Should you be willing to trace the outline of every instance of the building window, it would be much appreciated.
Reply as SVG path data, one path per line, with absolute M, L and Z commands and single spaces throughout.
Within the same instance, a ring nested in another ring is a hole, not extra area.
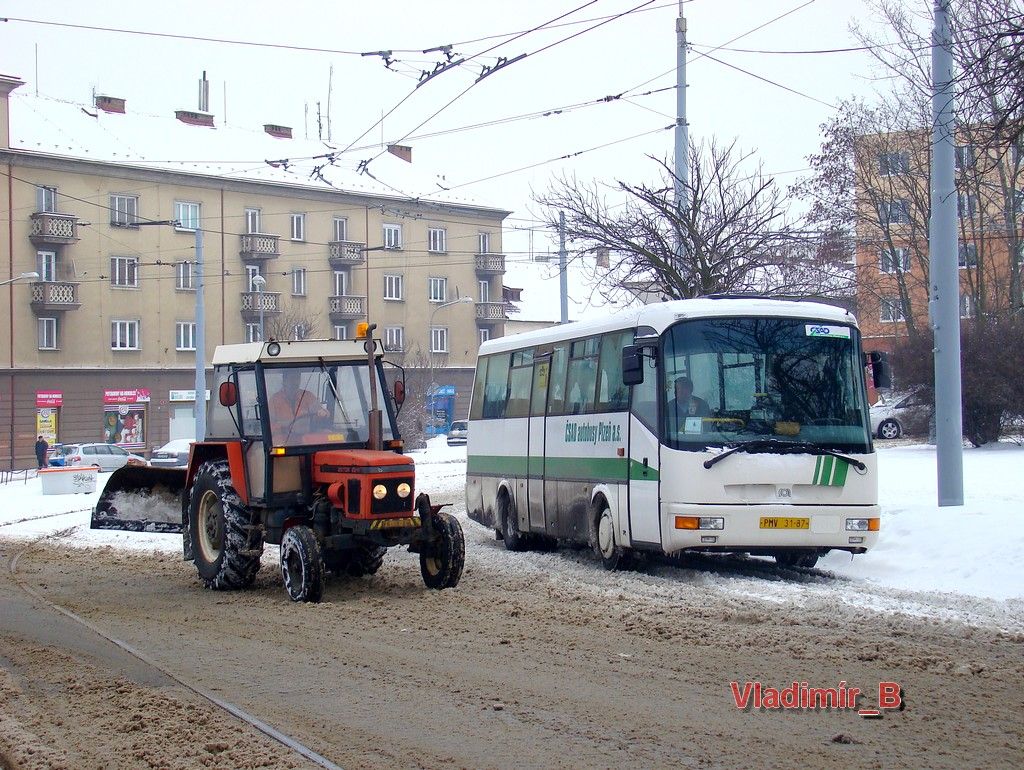
M 41 213 L 56 213 L 56 201 L 57 187 L 39 186 L 37 189 L 37 211 Z
M 490 285 L 489 281 L 482 280 L 478 282 L 479 292 L 479 303 L 486 303 L 490 301 L 490 294 L 489 289 Z
M 447 279 L 442 277 L 431 277 L 429 280 L 429 302 L 442 303 L 446 301 L 446 291 Z
M 975 165 L 975 147 L 972 145 L 962 145 L 955 147 L 955 166 L 957 170 L 973 168 Z
M 478 254 L 490 254 L 490 232 L 478 232 Z
M 904 247 L 892 249 L 882 249 L 880 253 L 880 259 L 879 266 L 880 272 L 885 273 L 907 272 L 910 268 L 909 249 Z
M 972 300 L 970 294 L 961 294 L 959 300 L 959 308 L 960 318 L 967 319 L 972 317 Z
M 291 216 L 291 241 L 305 241 L 305 213 L 293 213 Z
M 294 324 L 292 331 L 292 340 L 305 340 L 309 332 L 307 325 L 303 323 Z
M 57 350 L 57 319 L 53 317 L 40 317 L 38 320 L 38 349 L 43 350 Z
M 255 292 L 259 290 L 257 284 L 256 278 L 261 275 L 259 266 L 255 265 L 245 265 L 247 292 Z
M 176 349 L 180 351 L 194 351 L 196 348 L 195 340 L 196 330 L 196 326 L 195 322 L 176 322 Z
M 909 173 L 909 154 L 906 152 L 889 152 L 879 154 L 879 173 L 884 176 L 904 174 Z
M 386 327 L 385 330 L 384 346 L 386 351 L 396 352 L 400 352 L 404 351 L 404 328 L 399 325 L 394 327 Z
M 334 333 L 334 340 L 348 340 L 348 329 L 347 325 L 336 325 L 333 327 Z
M 260 333 L 259 323 L 245 323 L 245 336 L 246 342 L 258 342 L 262 341 Z
M 175 228 L 180 231 L 189 231 L 193 232 L 200 228 L 200 204 L 196 202 L 191 202 L 175 201 L 175 219 L 178 223 Z
M 110 216 L 110 224 L 114 226 L 123 227 L 135 227 L 138 223 L 138 196 L 116 195 L 111 195 L 109 200 Z
M 431 327 L 430 332 L 430 353 L 448 353 L 448 331 L 447 327 Z
M 175 288 L 178 290 L 194 290 L 194 276 L 193 263 L 184 261 L 176 263 L 175 268 Z
M 961 269 L 977 267 L 977 245 L 972 243 L 967 244 L 961 243 L 958 250 L 958 267 Z
M 39 281 L 48 282 L 52 282 L 56 280 L 56 253 L 51 251 L 37 251 L 37 271 L 39 275 Z
M 447 252 L 446 237 L 446 229 L 442 228 L 428 228 L 428 252 L 441 253 Z
M 292 294 L 295 296 L 304 296 L 306 293 L 306 270 L 301 268 L 296 268 L 292 270 Z
M 333 219 L 333 232 L 335 241 L 348 241 L 347 224 L 347 218 L 335 216 Z
M 111 322 L 111 350 L 136 350 L 140 349 L 140 320 L 115 320 Z
M 490 340 L 491 336 L 489 328 L 480 328 L 479 331 L 479 341 L 481 344 Z
M 383 224 L 383 246 L 387 249 L 402 249 L 401 225 L 395 224 Z
M 963 193 L 958 193 L 958 210 L 960 218 L 972 218 L 977 214 L 978 208 L 978 200 L 976 195 Z
M 900 224 L 906 224 L 910 223 L 909 205 L 906 200 L 898 200 L 894 201 L 884 201 L 878 204 L 878 215 L 880 225 L 884 227 L 889 225 Z
M 904 320 L 904 314 L 901 300 L 899 298 L 887 297 L 883 297 L 880 301 L 880 322 L 896 322 Z
M 347 273 L 344 271 L 334 271 L 333 275 L 334 287 L 334 296 L 347 296 Z
M 261 233 L 261 210 L 256 208 L 246 208 L 244 213 L 245 219 L 245 232 L 248 234 L 257 233 Z
M 110 282 L 111 286 L 126 288 L 138 288 L 138 271 L 139 259 L 136 257 L 111 257 L 110 262 Z
M 403 300 L 403 276 L 399 274 L 384 274 L 384 300 Z

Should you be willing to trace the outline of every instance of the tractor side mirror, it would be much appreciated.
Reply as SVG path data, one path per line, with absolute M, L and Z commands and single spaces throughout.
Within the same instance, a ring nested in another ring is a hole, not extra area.
M 218 395 L 220 404 L 225 407 L 232 407 L 236 405 L 238 400 L 238 391 L 236 382 L 227 381 L 222 383 L 219 387 Z
M 394 384 L 394 398 L 396 405 L 400 406 L 404 403 L 406 395 L 405 390 L 404 381 L 400 380 L 396 380 Z

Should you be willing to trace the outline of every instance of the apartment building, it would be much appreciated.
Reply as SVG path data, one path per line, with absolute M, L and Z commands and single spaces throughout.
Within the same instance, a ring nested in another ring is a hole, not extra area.
M 0 240 L 8 253 L 0 272 L 0 289 L 8 303 L 0 324 L 0 462 L 16 468 L 31 466 L 35 436 L 43 432 L 52 442 L 107 441 L 143 451 L 194 432 L 197 289 L 202 282 L 206 363 L 216 345 L 271 338 L 350 338 L 360 320 L 374 323 L 393 360 L 468 395 L 479 342 L 504 333 L 502 222 L 510 212 L 443 195 L 410 196 L 414 168 L 409 147 L 384 148 L 364 174 L 319 142 L 292 139 L 290 128 L 270 123 L 253 129 L 220 126 L 206 110 L 169 110 L 166 116 L 132 115 L 124 99 L 100 95 L 84 106 L 21 94 L 17 78 L 0 76 L 0 166 L 3 170 Z
M 859 137 L 855 147 L 856 220 L 857 224 L 856 260 L 859 319 L 866 349 L 893 351 L 904 337 L 929 333 L 929 299 L 930 131 L 922 130 L 873 134 Z M 1024 147 L 997 141 L 985 127 L 959 129 L 955 154 L 958 207 L 960 307 L 961 322 L 1018 311 L 1024 304 L 1021 279 L 1024 266 Z

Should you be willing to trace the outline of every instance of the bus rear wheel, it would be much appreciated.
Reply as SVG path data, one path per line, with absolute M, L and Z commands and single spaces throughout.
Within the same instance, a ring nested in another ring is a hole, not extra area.
M 501 518 L 501 534 L 506 549 L 510 551 L 523 551 L 528 549 L 528 536 L 521 533 L 518 527 L 518 518 L 514 506 L 507 495 L 502 495 L 499 505 Z
M 615 543 L 615 525 L 610 510 L 603 502 L 596 517 L 595 550 L 600 558 L 605 569 L 609 571 L 627 569 L 631 561 L 631 553 Z

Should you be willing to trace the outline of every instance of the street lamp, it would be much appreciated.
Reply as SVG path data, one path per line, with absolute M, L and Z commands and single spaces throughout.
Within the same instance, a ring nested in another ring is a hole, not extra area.
M 471 304 L 475 301 L 469 296 L 463 296 L 456 299 L 436 305 L 433 309 L 430 315 L 428 325 L 428 343 L 429 383 L 427 391 L 427 402 L 429 414 L 428 416 L 432 417 L 434 400 L 434 393 L 437 387 L 434 381 L 434 359 L 433 332 L 433 321 L 435 315 L 439 310 L 459 304 Z
M 260 343 L 264 341 L 264 304 L 263 291 L 267 280 L 260 274 L 256 274 L 252 279 L 252 284 L 255 288 L 258 295 L 259 325 L 259 337 Z
M 40 277 L 38 272 L 33 271 L 31 272 L 24 272 L 19 275 L 6 280 L 0 281 L 0 286 L 11 284 L 20 280 L 34 280 Z

